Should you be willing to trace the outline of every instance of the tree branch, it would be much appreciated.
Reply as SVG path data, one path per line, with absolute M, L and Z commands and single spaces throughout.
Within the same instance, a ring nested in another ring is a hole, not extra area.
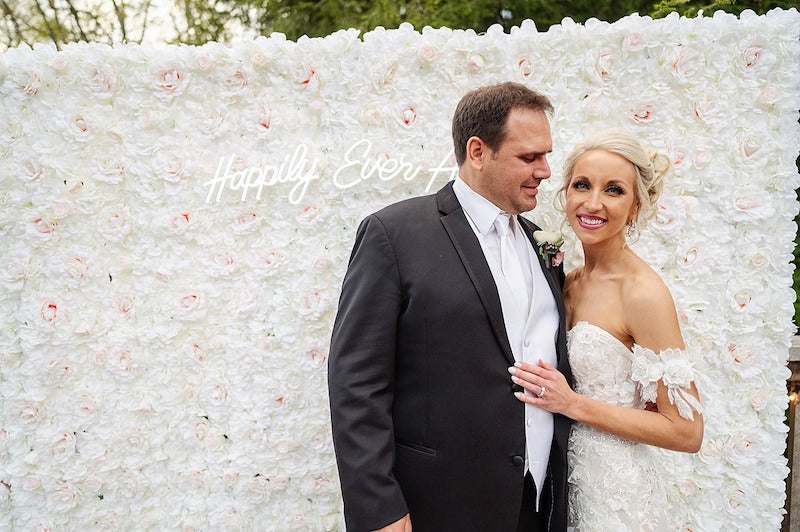
M 88 42 L 89 40 L 81 25 L 79 13 L 73 4 L 71 0 L 66 0 L 69 10 L 72 16 L 76 26 L 83 41 Z
M 54 43 L 57 49 L 60 50 L 61 48 L 60 44 L 54 29 L 52 28 L 47 16 L 38 0 L 35 0 L 34 4 L 42 17 L 44 24 L 50 37 Z
M 8 47 L 14 44 L 24 43 L 30 45 L 24 35 L 17 19 L 16 15 L 6 1 L 7 0 L 0 0 L 0 4 L 2 4 L 3 12 L 6 18 L 10 21 L 14 28 L 14 31 L 16 36 L 17 42 L 15 43 L 9 39 Z
M 140 36 L 137 42 L 140 44 L 143 40 L 147 26 L 149 11 L 151 7 L 152 0 L 147 0 L 147 1 L 144 7 L 144 13 L 141 32 Z
M 190 0 L 184 0 L 184 7 L 185 15 L 187 26 L 187 40 L 189 40 L 189 36 L 196 33 L 194 25 L 194 18 L 191 11 L 191 4 Z
M 116 0 L 111 0 L 114 8 L 117 19 L 119 21 L 122 34 L 122 38 L 123 42 L 127 42 L 127 33 L 125 23 L 125 19 L 126 17 L 124 11 L 121 9 Z

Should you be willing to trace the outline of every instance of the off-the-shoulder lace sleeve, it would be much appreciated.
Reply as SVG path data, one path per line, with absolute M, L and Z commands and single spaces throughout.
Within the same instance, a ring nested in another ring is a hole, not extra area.
M 657 355 L 653 350 L 634 344 L 632 362 L 631 377 L 640 387 L 641 396 L 644 401 L 655 402 L 657 397 L 657 384 L 660 380 L 667 387 L 669 402 L 677 407 L 679 415 L 685 419 L 694 420 L 693 410 L 699 413 L 703 410 L 700 403 L 690 392 L 689 388 L 694 379 L 694 370 L 692 362 L 687 351 L 673 348 L 664 350 Z

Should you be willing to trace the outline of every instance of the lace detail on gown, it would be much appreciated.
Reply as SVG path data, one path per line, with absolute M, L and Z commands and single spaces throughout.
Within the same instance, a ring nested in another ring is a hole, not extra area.
M 575 422 L 571 431 L 568 449 L 569 459 L 569 520 L 571 529 L 576 532 L 623 531 L 658 531 L 668 529 L 671 521 L 667 511 L 665 471 L 659 466 L 659 448 L 622 439 Z M 633 351 L 604 329 L 586 322 L 579 322 L 568 332 L 568 350 L 576 391 L 605 402 L 633 408 L 644 408 L 646 401 L 655 401 L 658 381 L 662 380 L 669 390 L 670 401 L 677 405 L 681 416 L 686 412 L 691 416 L 693 408 L 699 411 L 698 401 L 683 389 L 691 384 L 694 377 L 690 361 L 681 350 L 671 349 L 656 355 L 652 350 L 635 345 Z
M 689 392 L 689 388 L 694 378 L 694 372 L 691 360 L 686 355 L 685 351 L 677 349 L 669 349 L 661 351 L 658 355 L 652 350 L 634 344 L 631 378 L 640 385 L 642 398 L 646 401 L 655 402 L 657 394 L 657 383 L 661 379 L 668 390 L 668 397 L 671 404 L 676 405 L 680 416 L 685 419 L 694 420 L 693 410 L 699 413 L 702 411 L 699 401 Z

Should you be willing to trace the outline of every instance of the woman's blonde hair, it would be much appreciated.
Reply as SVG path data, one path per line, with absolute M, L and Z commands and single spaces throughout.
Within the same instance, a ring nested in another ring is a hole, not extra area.
M 633 165 L 636 177 L 636 191 L 637 221 L 644 223 L 655 215 L 657 201 L 663 187 L 664 179 L 671 169 L 671 163 L 666 154 L 657 151 L 651 147 L 642 145 L 634 135 L 620 130 L 605 130 L 597 133 L 576 145 L 565 160 L 563 170 L 563 183 L 558 193 L 559 200 L 562 206 L 565 205 L 566 193 L 572 178 L 574 167 L 579 158 L 588 151 L 601 150 L 621 156 Z

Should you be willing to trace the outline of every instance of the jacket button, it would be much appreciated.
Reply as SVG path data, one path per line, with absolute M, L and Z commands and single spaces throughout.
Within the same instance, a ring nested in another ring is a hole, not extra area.
M 524 390 L 521 385 L 516 384 L 512 384 L 511 389 L 513 394 L 514 393 L 519 392 L 523 392 Z
M 524 458 L 521 456 L 517 455 L 512 457 L 512 461 L 513 465 L 518 466 L 520 466 L 524 465 Z

